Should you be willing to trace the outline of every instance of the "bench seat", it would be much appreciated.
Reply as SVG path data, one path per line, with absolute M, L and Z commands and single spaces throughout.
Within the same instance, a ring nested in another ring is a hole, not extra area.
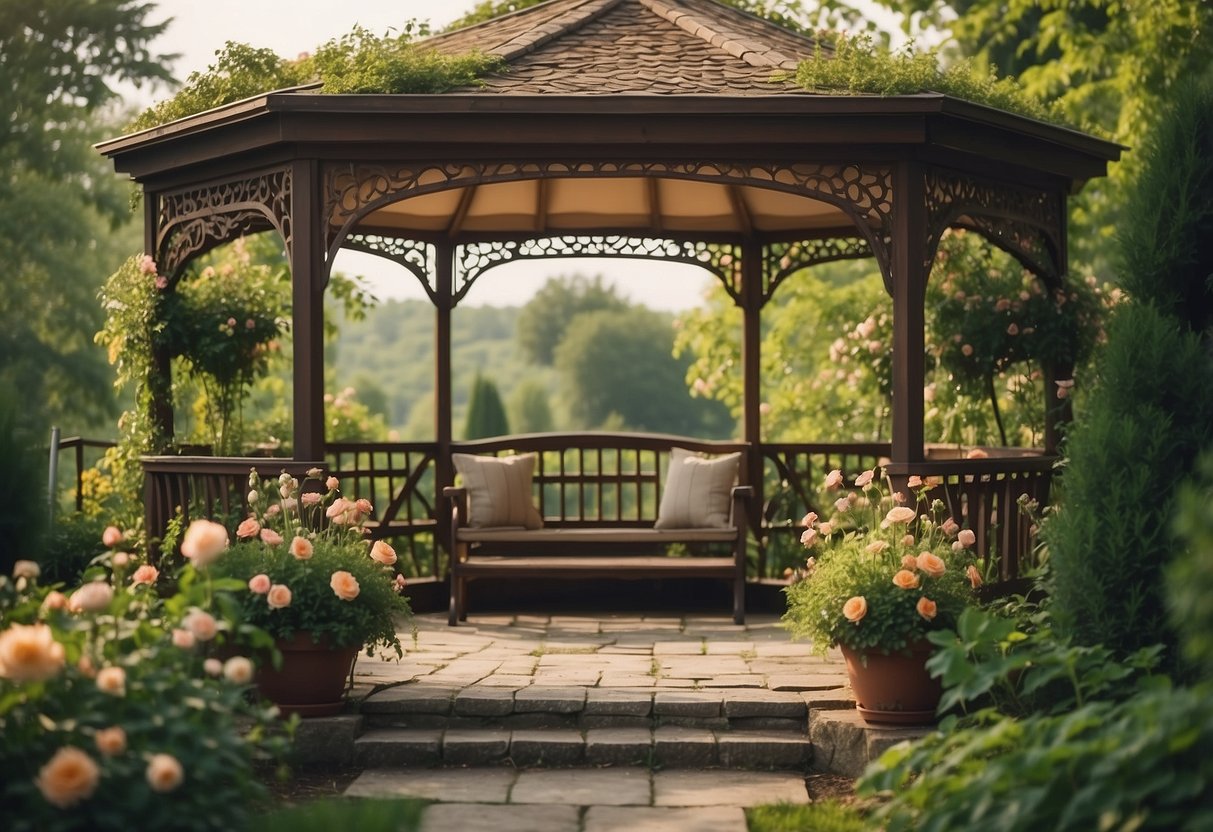
M 620 578 L 629 579 L 671 577 L 699 577 L 732 579 L 736 567 L 732 557 L 612 556 L 509 555 L 499 556 L 486 555 L 468 559 L 460 569 L 466 577 L 555 577 Z
M 663 529 L 641 528 L 544 528 L 528 530 L 520 527 L 491 528 L 471 528 L 463 527 L 456 530 L 456 541 L 470 543 L 520 543 L 546 545 L 556 545 L 567 544 L 575 546 L 602 544 L 622 544 L 667 545 L 674 543 L 730 543 L 736 540 L 738 533 L 737 528 L 717 529 Z

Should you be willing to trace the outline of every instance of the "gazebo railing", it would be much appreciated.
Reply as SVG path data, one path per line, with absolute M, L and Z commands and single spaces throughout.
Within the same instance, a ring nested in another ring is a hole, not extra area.
M 1043 506 L 1047 503 L 1055 459 L 1032 452 L 978 459 L 930 459 L 901 470 L 888 462 L 888 443 L 764 443 L 760 448 L 764 466 L 761 511 L 752 530 L 760 544 L 755 547 L 754 576 L 777 577 L 785 565 L 795 565 L 805 558 L 798 541 L 800 519 L 810 510 L 829 516 L 822 485 L 827 472 L 839 468 L 849 482 L 863 470 L 884 465 L 895 475 L 939 476 L 944 482 L 929 497 L 943 500 L 954 518 L 977 534 L 976 549 L 986 561 L 995 560 L 998 579 L 1012 581 L 1036 563 L 1034 521 L 1019 503 L 1022 496 Z M 436 444 L 431 442 L 396 443 L 337 442 L 328 444 L 326 462 L 299 462 L 286 459 L 167 456 L 145 458 L 148 529 L 158 536 L 181 506 L 187 517 L 202 512 L 217 519 L 233 520 L 243 516 L 249 470 L 254 467 L 264 477 L 275 477 L 284 469 L 298 476 L 315 465 L 340 479 L 343 495 L 369 499 L 375 507 L 371 528 L 374 538 L 407 538 L 407 544 L 394 543 L 413 574 L 443 575 L 442 548 L 437 532 Z

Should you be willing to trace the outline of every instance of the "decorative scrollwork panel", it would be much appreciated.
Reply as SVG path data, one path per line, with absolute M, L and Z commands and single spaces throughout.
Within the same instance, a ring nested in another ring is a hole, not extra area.
M 161 194 L 158 198 L 158 209 L 156 259 L 162 274 L 175 278 L 190 260 L 216 247 L 249 233 L 275 229 L 281 234 L 288 249 L 291 241 L 291 174 L 289 169 L 279 169 L 240 179 L 226 181 L 199 188 Z
M 416 277 L 433 302 L 437 299 L 437 278 L 436 247 L 431 243 L 372 234 L 352 234 L 343 241 L 343 248 L 379 256 L 401 265 Z
M 461 300 L 478 278 L 493 267 L 516 260 L 587 257 L 632 257 L 682 263 L 701 267 L 714 274 L 738 304 L 741 297 L 741 245 L 729 243 L 711 243 L 619 235 L 563 235 L 516 241 L 476 242 L 458 246 L 454 279 L 454 301 Z
M 932 168 L 925 175 L 925 188 L 928 223 L 928 262 L 932 260 L 943 233 L 948 227 L 960 227 L 976 231 L 1020 261 L 1025 266 L 1046 280 L 1056 282 L 1064 266 L 1064 198 L 1060 191 L 1043 190 L 992 182 L 951 170 Z
M 866 238 L 856 237 L 834 237 L 793 242 L 769 243 L 764 250 L 762 301 L 764 305 L 769 302 L 779 285 L 789 276 L 797 271 L 821 264 L 843 260 L 868 258 L 874 256 L 873 248 Z

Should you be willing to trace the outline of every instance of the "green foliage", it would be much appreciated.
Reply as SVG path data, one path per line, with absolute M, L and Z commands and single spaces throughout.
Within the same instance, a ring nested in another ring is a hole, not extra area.
M 509 407 L 510 421 L 518 433 L 528 433 L 549 432 L 554 430 L 554 420 L 549 403 L 548 394 L 544 386 L 534 380 L 523 381 L 510 397 Z
M 99 517 L 73 513 L 65 515 L 56 516 L 50 528 L 42 554 L 38 559 L 42 571 L 41 578 L 44 584 L 63 583 L 74 585 L 79 584 L 86 570 L 92 562 L 106 551 L 101 541 L 105 524 Z
M 1167 107 L 1137 153 L 1140 172 L 1125 203 L 1117 237 L 1122 269 L 1121 285 L 1136 301 L 1153 303 L 1160 311 L 1182 322 L 1189 329 L 1208 338 L 1213 326 L 1213 201 L 1209 196 L 1213 189 L 1213 75 L 1178 85 Z
M 969 829 L 1034 832 L 1042 829 L 1077 832 L 1096 829 L 1201 830 L 1213 827 L 1213 810 L 1207 798 L 1213 789 L 1213 759 L 1204 751 L 1213 740 L 1213 692 L 1206 688 L 1174 689 L 1159 678 L 1143 685 L 1140 693 L 1123 701 L 1098 700 L 1061 714 L 1009 719 L 987 710 L 976 715 L 970 727 L 962 728 L 949 716 L 932 735 L 915 744 L 902 744 L 884 753 L 859 784 L 860 794 L 886 796 L 889 801 L 874 811 L 880 829 L 928 832 Z
M 967 60 L 950 61 L 945 67 L 936 51 L 920 52 L 911 44 L 895 52 L 890 52 L 865 35 L 853 38 L 836 37 L 832 54 L 819 49 L 818 55 L 799 64 L 795 78 L 798 84 L 811 91 L 866 93 L 886 96 L 936 92 L 1046 121 L 1062 122 L 1061 112 L 1035 98 L 1013 79 L 996 77 L 993 67 L 981 67 Z
M 819 524 L 813 512 L 805 518 L 804 544 L 812 553 L 803 576 L 786 589 L 788 607 L 782 621 L 794 636 L 811 639 L 816 650 L 822 653 L 838 644 L 857 651 L 876 650 L 886 654 L 903 650 L 929 634 L 954 627 L 960 614 L 974 601 L 972 570 L 976 569 L 964 544 L 952 545 L 960 529 L 954 522 L 945 526 L 942 502 L 927 503 L 928 485 L 919 483 L 912 503 L 902 505 L 883 491 L 874 471 L 862 473 L 860 490 L 838 498 L 832 520 Z
M 331 798 L 275 810 L 258 817 L 255 826 L 261 832 L 331 832 L 335 829 L 390 830 L 394 832 L 413 832 L 420 827 L 420 820 L 427 803 L 420 800 L 392 799 L 365 799 Z
M 572 422 L 589 429 L 601 428 L 613 421 L 628 429 L 694 435 L 731 435 L 732 429 L 718 405 L 690 398 L 685 382 L 688 361 L 673 357 L 674 332 L 669 317 L 639 306 L 626 311 L 607 310 L 582 313 L 560 343 L 555 362 L 564 379 L 563 393 Z
M 1141 647 L 1169 640 L 1165 622 L 1161 572 L 1174 553 L 1171 527 L 1174 493 L 1198 452 L 1213 440 L 1213 364 L 1196 337 L 1180 332 L 1177 323 L 1145 305 L 1122 307 L 1109 323 L 1107 345 L 1096 363 L 1096 382 L 1066 440 L 1067 461 L 1060 488 L 1059 510 L 1043 525 L 1053 571 L 1054 615 L 1058 630 L 1083 644 L 1107 643 L 1121 656 Z
M 46 532 L 47 504 L 45 500 L 45 456 L 34 450 L 37 446 L 18 423 L 16 396 L 0 384 L 0 467 L 5 473 L 0 479 L 0 575 L 11 574 L 13 564 L 20 559 L 36 559 L 41 550 L 43 538 Z
M 186 569 L 175 592 L 159 596 L 154 580 L 133 582 L 135 561 L 119 566 L 116 552 L 105 555 L 105 565 L 90 570 L 93 604 L 72 593 L 84 610 L 68 613 L 64 596 L 25 578 L 0 583 L 0 635 L 8 661 L 0 679 L 0 772 L 0 799 L 4 804 L 5 828 L 17 832 L 40 830 L 128 830 L 132 828 L 203 830 L 243 828 L 250 819 L 250 809 L 268 797 L 252 774 L 254 761 L 285 751 L 281 728 L 274 728 L 274 712 L 249 703 L 247 679 L 225 678 L 222 664 L 207 671 L 205 638 L 190 636 L 185 617 L 205 605 L 210 586 Z M 75 797 L 65 809 L 51 803 L 40 787 L 57 780 L 44 772 L 55 756 L 70 747 L 87 756 L 81 769 L 96 768 L 97 780 L 66 778 L 82 787 L 66 790 L 65 798 Z M 148 779 L 154 755 L 166 755 L 181 766 L 183 781 L 162 780 L 158 791 Z M 121 731 L 120 743 L 106 745 L 102 731 Z M 189 635 L 189 645 L 173 634 L 174 629 Z M 18 640 L 34 647 L 13 647 Z
M 524 356 L 532 362 L 544 366 L 552 366 L 557 349 L 573 325 L 574 318 L 583 314 L 598 311 L 625 311 L 630 305 L 617 292 L 613 285 L 605 285 L 601 275 L 588 279 L 578 273 L 570 277 L 552 277 L 522 308 L 517 321 L 517 337 Z
M 352 387 L 346 387 L 338 395 L 325 394 L 325 436 L 328 441 L 384 441 L 389 433 L 381 413 L 373 412 L 368 405 L 358 400 L 356 390 Z
M 404 582 L 395 580 L 396 553 L 381 540 L 372 549 L 361 525 L 373 509 L 365 500 L 356 503 L 340 497 L 330 481 L 327 492 L 313 491 L 311 474 L 301 485 L 289 475 L 258 485 L 255 474 L 250 474 L 250 493 L 258 496 L 250 505 L 250 514 L 235 531 L 238 542 L 206 569 L 213 578 L 230 580 L 236 590 L 218 599 L 227 616 L 282 639 L 303 631 L 340 647 L 365 646 L 369 656 L 378 647 L 403 653 L 396 631 L 396 616 L 407 617 L 410 613 L 407 601 L 400 593 Z M 260 594 L 248 584 L 255 576 L 267 576 L 269 585 L 287 587 L 286 605 L 275 608 L 268 603 L 275 590 Z M 350 597 L 341 597 L 333 583 L 338 573 L 348 573 L 356 583 L 356 592 Z
M 501 16 L 526 9 L 546 1 L 547 0 L 482 0 L 469 11 L 449 24 L 444 30 L 448 32 L 489 21 Z
M 259 94 L 317 81 L 323 84 L 318 92 L 330 94 L 369 93 L 400 94 L 434 94 L 477 83 L 477 78 L 501 66 L 499 59 L 476 53 L 454 56 L 443 55 L 414 43 L 414 36 L 428 32 L 425 27 L 409 21 L 401 34 L 378 36 L 361 27 L 317 47 L 313 55 L 290 61 L 267 49 L 257 49 L 245 44 L 228 42 L 205 72 L 192 73 L 181 92 L 146 111 L 128 126 L 131 131 L 146 129 Z
M 821 801 L 806 805 L 790 804 L 769 804 L 746 810 L 748 832 L 864 832 L 869 829 L 864 816 L 858 808 L 829 801 Z
M 510 434 L 509 425 L 504 406 L 496 386 L 492 381 L 477 373 L 473 383 L 464 430 L 464 439 L 477 439 Z
M 1172 625 L 1179 633 L 1182 656 L 1198 674 L 1207 680 L 1213 678 L 1213 455 L 1206 453 L 1199 467 L 1199 473 L 1193 482 L 1184 487 L 1180 494 L 1176 526 L 1183 548 L 1174 558 L 1166 573 L 1168 606 Z

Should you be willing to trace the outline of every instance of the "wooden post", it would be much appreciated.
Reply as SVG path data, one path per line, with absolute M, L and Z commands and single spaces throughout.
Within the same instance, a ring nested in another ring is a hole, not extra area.
M 1059 399 L 1057 381 L 1073 380 L 1074 366 L 1070 361 L 1042 367 L 1044 390 L 1045 435 L 1044 439 L 1045 453 L 1053 455 L 1058 455 L 1062 439 L 1061 426 L 1070 423 L 1073 418 L 1072 400 L 1069 396 Z M 1059 195 L 1061 209 L 1058 213 L 1059 226 L 1056 230 L 1058 243 L 1056 286 L 1064 289 L 1067 277 L 1068 263 L 1067 194 L 1063 189 Z
M 908 473 L 903 466 L 924 461 L 924 380 L 925 316 L 924 312 L 926 284 L 928 275 L 926 207 L 923 171 L 917 162 L 910 161 L 901 164 L 895 171 L 892 247 L 893 323 L 893 412 L 891 458 L 895 475 Z
M 435 476 L 435 506 L 440 508 L 436 536 L 448 553 L 452 551 L 448 525 L 441 521 L 446 509 L 443 488 L 453 485 L 453 468 L 451 462 L 453 394 L 451 359 L 451 318 L 453 307 L 453 274 L 456 245 L 448 240 L 436 244 L 435 407 L 434 420 L 436 445 Z M 438 553 L 436 548 L 434 570 L 438 578 Z
M 763 261 L 764 247 L 757 239 L 747 238 L 742 244 L 742 288 L 743 333 L 742 346 L 743 380 L 743 437 L 750 449 L 747 455 L 748 469 L 743 475 L 746 479 L 742 484 L 752 486 L 754 512 L 750 512 L 751 527 L 757 539 L 762 515 L 764 459 L 761 448 L 762 439 L 761 418 L 761 324 Z M 756 566 L 757 578 L 763 578 L 766 568 L 765 549 L 759 545 Z
M 157 440 L 156 446 L 151 449 L 153 453 L 163 453 L 174 439 L 174 413 L 172 391 L 172 376 L 171 357 L 161 338 L 153 338 L 152 365 L 146 381 L 151 400 L 151 414 L 153 435 Z M 154 259 L 157 257 L 157 239 L 159 234 L 158 195 L 144 187 L 143 194 L 144 234 L 144 253 Z M 169 291 L 176 291 L 175 285 Z M 158 272 L 161 265 L 157 262 Z
M 291 216 L 292 235 L 289 252 L 292 275 L 293 397 L 293 455 L 296 460 L 321 460 L 325 455 L 324 416 L 323 294 L 326 281 L 324 254 L 324 230 L 328 224 L 322 213 L 319 166 L 315 160 L 299 160 L 292 163 Z

